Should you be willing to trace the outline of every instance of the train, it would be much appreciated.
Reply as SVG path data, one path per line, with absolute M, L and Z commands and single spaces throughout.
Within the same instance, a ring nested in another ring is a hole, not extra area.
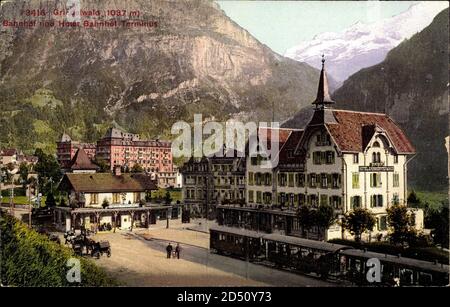
M 393 255 L 383 254 L 354 248 L 349 246 L 271 233 L 263 233 L 244 229 L 222 226 L 210 227 L 210 251 L 222 255 L 237 258 L 251 262 L 269 265 L 274 267 L 338 282 L 341 281 L 350 285 L 371 286 L 449 286 L 449 265 L 436 263 Z

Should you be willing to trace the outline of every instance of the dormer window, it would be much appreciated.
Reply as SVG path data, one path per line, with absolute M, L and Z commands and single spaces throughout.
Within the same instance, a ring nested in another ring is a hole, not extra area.
M 398 155 L 395 154 L 393 158 L 395 164 L 399 163 L 398 162 Z
M 330 135 L 324 132 L 317 135 L 316 147 L 317 146 L 327 146 L 331 145 Z
M 287 157 L 289 158 L 293 158 L 294 154 L 293 155 L 293 150 L 288 150 L 287 153 Z

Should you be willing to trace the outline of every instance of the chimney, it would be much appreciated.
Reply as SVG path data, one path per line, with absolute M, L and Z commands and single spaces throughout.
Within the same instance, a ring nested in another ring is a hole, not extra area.
M 117 176 L 121 176 L 121 167 L 119 166 L 115 166 L 114 169 L 114 175 Z

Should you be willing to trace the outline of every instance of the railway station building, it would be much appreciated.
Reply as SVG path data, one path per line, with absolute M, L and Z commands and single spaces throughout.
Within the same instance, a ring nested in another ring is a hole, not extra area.
M 157 186 L 150 176 L 145 174 L 139 174 L 121 173 L 119 166 L 114 173 L 66 173 L 59 186 L 60 191 L 67 193 L 69 200 L 69 207 L 55 207 L 55 223 L 62 230 L 66 230 L 85 228 L 93 231 L 102 230 L 113 230 L 118 229 L 133 230 L 133 228 L 146 228 L 159 224 L 169 227 L 169 220 L 181 218 L 180 205 L 153 204 L 147 201 L 148 197 L 153 190 L 157 190 Z

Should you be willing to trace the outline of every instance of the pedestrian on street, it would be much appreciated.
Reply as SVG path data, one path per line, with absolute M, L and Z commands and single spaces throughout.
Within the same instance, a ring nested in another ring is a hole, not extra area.
M 179 243 L 177 243 L 177 245 L 175 249 L 176 254 L 177 258 L 177 259 L 181 259 L 180 258 L 181 247 Z
M 167 254 L 167 258 L 171 258 L 171 256 L 173 248 L 170 242 L 169 244 L 166 248 Z

